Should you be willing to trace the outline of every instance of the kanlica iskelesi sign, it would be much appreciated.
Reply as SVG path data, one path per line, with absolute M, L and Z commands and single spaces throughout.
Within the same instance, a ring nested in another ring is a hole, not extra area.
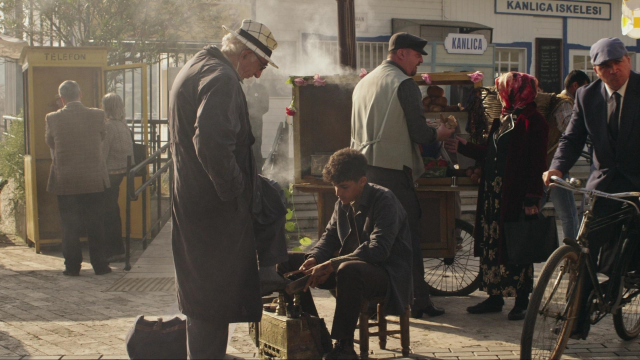
M 564 17 L 589 19 L 598 20 L 611 20 L 611 3 L 583 1 L 531 1 L 509 0 L 495 0 L 495 14 L 507 14 L 537 16 Z

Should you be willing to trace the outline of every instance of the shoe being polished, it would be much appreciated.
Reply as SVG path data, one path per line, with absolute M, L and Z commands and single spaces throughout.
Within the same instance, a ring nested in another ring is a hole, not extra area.
M 334 349 L 329 352 L 323 356 L 323 360 L 327 360 L 358 359 L 358 356 L 354 349 L 353 339 L 343 339 L 337 341 L 334 346 Z
M 261 296 L 265 296 L 270 294 L 276 291 L 284 291 L 285 287 L 291 282 L 277 272 L 275 266 L 259 268 L 259 275 L 261 292 Z
M 422 318 L 424 314 L 428 315 L 430 317 L 436 317 L 445 314 L 445 310 L 441 308 L 435 306 L 431 300 L 429 296 L 425 298 L 418 298 L 414 299 L 414 302 L 412 306 L 411 313 L 411 317 L 417 319 Z
M 501 312 L 504 304 L 504 299 L 500 296 L 491 296 L 480 303 L 473 306 L 468 307 L 467 311 L 472 314 L 477 314 L 492 313 Z

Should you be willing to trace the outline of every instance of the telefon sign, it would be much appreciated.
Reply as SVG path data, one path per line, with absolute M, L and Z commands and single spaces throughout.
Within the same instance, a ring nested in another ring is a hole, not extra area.
M 450 33 L 445 40 L 444 46 L 448 53 L 455 54 L 465 54 L 480 55 L 484 54 L 488 47 L 488 43 L 484 35 L 478 34 L 466 34 Z

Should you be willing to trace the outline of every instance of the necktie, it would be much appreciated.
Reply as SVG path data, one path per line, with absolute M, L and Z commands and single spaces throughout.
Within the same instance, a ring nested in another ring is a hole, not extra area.
M 618 92 L 614 92 L 615 106 L 614 111 L 609 121 L 608 125 L 610 134 L 613 140 L 617 140 L 619 129 L 619 123 L 621 103 L 621 96 Z

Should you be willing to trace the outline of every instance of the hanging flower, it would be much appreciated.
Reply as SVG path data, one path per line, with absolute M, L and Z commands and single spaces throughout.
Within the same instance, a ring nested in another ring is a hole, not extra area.
M 313 85 L 316 86 L 325 86 L 326 84 L 326 80 L 323 79 L 319 74 L 315 74 L 313 78 Z
M 293 97 L 291 102 L 289 106 L 287 107 L 286 108 L 286 115 L 290 116 L 294 116 L 297 112 L 297 110 L 294 106 L 295 97 Z
M 302 78 L 295 78 L 294 80 L 294 84 L 297 86 L 306 86 L 307 84 L 307 82 Z
M 366 69 L 365 68 L 361 68 L 361 72 L 360 72 L 359 76 L 361 79 L 365 77 L 368 73 Z
M 431 85 L 432 83 L 431 79 L 429 74 L 422 74 L 421 76 L 423 80 L 424 80 L 427 85 Z
M 477 71 L 475 73 L 471 74 L 467 74 L 470 78 L 473 83 L 477 83 L 482 81 L 484 77 L 484 76 L 481 72 Z

